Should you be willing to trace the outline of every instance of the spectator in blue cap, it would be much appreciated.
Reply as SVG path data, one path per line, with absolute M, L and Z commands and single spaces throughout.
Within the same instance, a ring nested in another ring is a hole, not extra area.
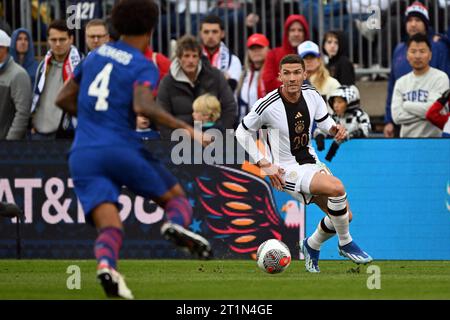
M 313 85 L 317 91 L 321 94 L 325 101 L 327 96 L 332 92 L 336 90 L 340 85 L 339 81 L 332 77 L 331 77 L 329 72 L 326 68 L 321 56 L 320 50 L 318 45 L 311 41 L 305 41 L 298 46 L 298 53 L 304 61 L 308 79 L 311 85 Z

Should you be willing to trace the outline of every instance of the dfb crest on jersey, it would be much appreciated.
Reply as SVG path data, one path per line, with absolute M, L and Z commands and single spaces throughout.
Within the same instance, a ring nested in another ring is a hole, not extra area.
M 295 132 L 298 134 L 302 133 L 305 127 L 304 122 L 305 121 L 302 120 L 295 122 Z

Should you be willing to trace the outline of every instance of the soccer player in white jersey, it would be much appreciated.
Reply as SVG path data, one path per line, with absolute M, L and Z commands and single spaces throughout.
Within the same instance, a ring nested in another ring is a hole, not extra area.
M 301 243 L 301 249 L 305 257 L 305 267 L 308 272 L 320 272 L 318 264 L 321 245 L 337 233 L 339 240 L 338 252 L 358 264 L 365 264 L 371 262 L 372 258 L 358 246 L 352 238 L 349 231 L 349 222 L 351 218 L 345 188 L 339 179 L 331 175 L 330 171 L 319 161 L 314 150 L 311 145 L 311 129 L 314 120 L 318 127 L 334 136 L 336 140 L 341 141 L 346 138 L 347 133 L 344 127 L 338 124 L 328 115 L 327 106 L 318 92 L 312 87 L 302 83 L 306 78 L 305 68 L 303 60 L 297 55 L 286 55 L 281 61 L 279 68 L 279 78 L 282 83 L 280 87 L 257 101 L 250 111 L 243 119 L 236 131 L 236 138 L 253 159 L 258 166 L 269 176 L 271 183 L 276 189 L 285 191 L 306 204 L 316 203 L 326 215 L 320 222 L 315 232 Z M 262 127 L 267 128 L 267 141 L 271 151 L 267 158 L 258 150 L 255 140 L 256 132 Z

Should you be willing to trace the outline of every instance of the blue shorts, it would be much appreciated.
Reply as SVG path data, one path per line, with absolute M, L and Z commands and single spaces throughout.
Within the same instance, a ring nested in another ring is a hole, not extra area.
M 177 184 L 177 180 L 160 161 L 154 158 L 151 153 L 144 149 L 138 149 L 123 147 L 103 147 L 99 148 L 89 148 L 72 150 L 69 156 L 69 168 L 74 185 L 75 191 L 81 203 L 86 216 L 90 221 L 92 210 L 102 203 L 113 203 L 117 205 L 122 186 L 126 186 L 131 191 L 137 195 L 147 198 L 157 198 L 163 195 Z

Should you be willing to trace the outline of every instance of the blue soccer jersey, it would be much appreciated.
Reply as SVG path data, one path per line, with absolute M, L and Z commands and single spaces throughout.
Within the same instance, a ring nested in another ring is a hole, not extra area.
M 144 84 L 154 88 L 158 83 L 159 73 L 154 64 L 146 59 L 144 55 L 138 50 L 121 41 L 104 45 L 89 55 L 74 71 L 74 80 L 80 85 L 77 116 L 78 124 L 72 150 L 84 147 L 113 146 L 142 146 L 140 136 L 136 132 L 136 115 L 133 110 L 133 93 L 135 84 Z
M 133 93 L 135 84 L 145 84 L 151 87 L 158 82 L 159 74 L 154 64 L 147 60 L 141 52 L 120 41 L 116 43 L 104 45 L 89 55 L 86 60 L 74 71 L 74 79 L 80 86 L 78 98 L 78 124 L 75 138 L 69 158 L 69 166 L 75 189 L 89 222 L 94 208 L 103 203 L 117 203 L 123 185 L 136 194 L 148 198 L 157 198 L 162 196 L 178 182 L 167 169 L 143 147 L 141 136 L 136 130 L 136 115 L 133 110 Z

